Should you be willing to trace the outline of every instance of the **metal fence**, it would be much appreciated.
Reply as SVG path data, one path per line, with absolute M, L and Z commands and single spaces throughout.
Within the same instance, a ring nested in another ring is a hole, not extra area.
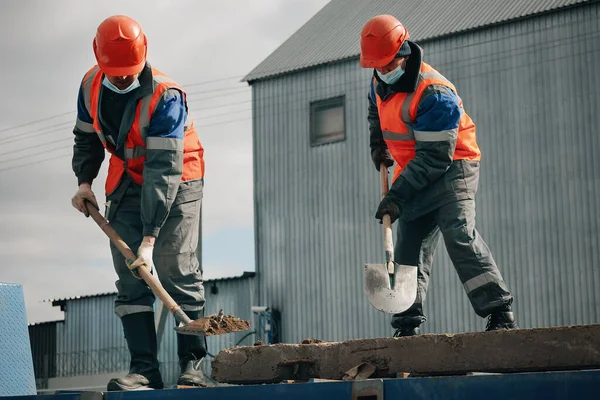
M 102 349 L 81 351 L 68 353 L 57 354 L 57 366 L 56 377 L 64 377 L 108 373 L 116 371 L 125 370 L 129 369 L 129 353 L 127 347 L 113 347 Z

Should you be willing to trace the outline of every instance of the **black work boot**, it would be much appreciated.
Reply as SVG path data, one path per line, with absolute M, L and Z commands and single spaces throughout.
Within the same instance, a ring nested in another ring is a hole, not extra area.
M 202 363 L 207 354 L 205 338 L 204 336 L 189 335 L 177 334 L 178 355 L 181 374 L 178 379 L 177 385 L 206 387 L 213 386 L 213 381 L 205 375 L 202 367 Z M 203 311 L 185 311 L 190 319 L 195 320 L 203 316 Z
M 420 331 L 419 327 L 417 326 L 403 326 L 399 328 L 398 328 L 393 335 L 393 337 L 399 337 L 414 336 L 419 335 Z
M 394 332 L 393 337 L 397 337 L 414 336 L 420 334 L 420 326 L 426 319 L 422 314 L 419 309 L 416 308 L 401 314 L 393 314 L 391 321 L 391 326 L 396 329 L 395 334 Z
M 143 312 L 126 315 L 120 318 L 129 350 L 131 359 L 129 373 L 124 377 L 111 379 L 107 386 L 107 391 L 120 391 L 154 389 L 162 389 L 164 386 L 159 369 L 159 363 L 157 357 L 157 342 L 156 333 L 154 325 L 154 312 Z
M 486 331 L 503 330 L 517 329 L 518 328 L 510 305 L 506 305 L 496 310 L 492 311 L 488 317 L 488 321 L 486 327 Z

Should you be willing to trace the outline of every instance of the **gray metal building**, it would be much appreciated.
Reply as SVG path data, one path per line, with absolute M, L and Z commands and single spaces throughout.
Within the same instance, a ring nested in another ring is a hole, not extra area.
M 368 145 L 367 94 L 371 72 L 358 66 L 360 29 L 367 19 L 382 12 L 395 15 L 405 24 L 413 39 L 424 48 L 424 59 L 456 85 L 466 109 L 477 125 L 478 141 L 483 153 L 478 204 L 477 228 L 488 243 L 515 298 L 514 308 L 520 327 L 539 327 L 600 322 L 600 205 L 600 157 L 600 96 L 596 77 L 600 62 L 600 2 L 569 0 L 467 0 L 445 1 L 396 0 L 333 0 L 244 78 L 252 86 L 256 263 L 259 301 L 280 311 L 282 341 L 295 343 L 307 337 L 332 340 L 392 335 L 388 316 L 371 308 L 364 294 L 362 270 L 364 263 L 384 262 L 381 226 L 373 217 L 379 201 L 379 177 L 371 162 Z M 485 321 L 474 315 L 441 240 L 438 246 L 425 310 L 429 319 L 423 326 L 426 332 L 454 332 L 484 330 Z
M 54 321 L 30 326 L 29 331 L 37 385 L 39 389 L 95 388 L 105 388 L 109 378 L 126 373 L 129 367 L 129 356 L 120 321 L 114 314 L 115 292 L 94 295 L 52 300 L 52 304 L 64 310 L 65 321 Z M 254 323 L 250 331 L 233 333 L 206 338 L 210 355 L 205 359 L 204 370 L 210 374 L 212 358 L 222 349 L 240 345 L 251 345 L 263 335 L 260 331 L 255 333 L 257 320 L 252 314 L 251 309 L 254 299 L 254 272 L 247 272 L 238 277 L 209 280 L 205 281 L 206 315 L 215 314 L 221 309 Z M 179 374 L 174 319 L 170 313 L 160 314 L 162 304 L 158 299 L 156 305 L 157 326 L 161 326 L 159 315 L 166 316 L 159 331 L 159 357 L 163 379 L 167 385 L 174 385 Z

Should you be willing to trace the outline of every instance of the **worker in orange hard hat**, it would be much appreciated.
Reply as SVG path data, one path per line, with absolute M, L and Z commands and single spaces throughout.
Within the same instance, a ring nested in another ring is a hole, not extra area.
M 118 15 L 107 18 L 98 27 L 92 46 L 97 62 L 83 77 L 79 90 L 72 165 L 79 187 L 72 199 L 73 206 L 88 217 L 85 200 L 99 207 L 91 186 L 108 151 L 110 159 L 105 188 L 106 204 L 105 217 L 120 236 L 137 255 L 137 260 L 126 260 L 116 247 L 111 244 L 111 251 L 115 270 L 118 276 L 115 312 L 121 321 L 131 358 L 129 374 L 124 377 L 112 379 L 107 386 L 108 391 L 164 388 L 157 358 L 157 341 L 154 323 L 154 295 L 138 274 L 138 268 L 156 268 L 162 285 L 193 321 L 202 316 L 205 303 L 202 272 L 196 256 L 200 211 L 204 182 L 204 151 L 188 110 L 185 91 L 176 82 L 149 64 L 147 60 L 147 39 L 139 24 L 129 17 Z M 184 385 L 207 386 L 211 383 L 202 370 L 201 363 L 207 353 L 205 338 L 177 334 L 177 350 L 181 371 L 178 383 Z
M 408 336 L 418 334 L 420 325 L 426 320 L 423 310 L 435 248 L 441 236 L 466 293 L 476 314 L 489 320 L 485 330 L 512 329 L 517 327 L 511 307 L 513 298 L 506 285 L 488 247 L 475 227 L 475 195 L 478 187 L 481 152 L 477 142 L 475 124 L 466 112 L 455 87 L 452 83 L 422 59 L 423 49 L 409 39 L 409 33 L 399 20 L 390 15 L 379 15 L 368 20 L 363 27 L 360 40 L 360 66 L 373 69 L 369 90 L 368 114 L 371 156 L 377 170 L 383 165 L 387 168 L 395 164 L 393 182 L 388 193 L 379 204 L 375 217 L 380 220 L 387 214 L 398 223 L 394 257 L 395 263 L 418 267 L 418 292 L 413 306 L 403 313 L 393 315 L 391 324 L 396 330 L 393 336 Z

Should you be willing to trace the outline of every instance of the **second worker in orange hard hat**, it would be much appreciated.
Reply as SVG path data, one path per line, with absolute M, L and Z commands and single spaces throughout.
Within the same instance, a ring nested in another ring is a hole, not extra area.
M 72 164 L 78 183 L 78 189 L 72 200 L 73 206 L 87 216 L 84 200 L 88 200 L 97 206 L 96 198 L 91 188 L 107 152 L 110 156 L 107 178 L 104 187 L 106 199 L 105 217 L 120 236 L 138 256 L 137 260 L 126 260 L 111 242 L 111 251 L 115 270 L 118 277 L 115 313 L 120 319 L 131 358 L 129 372 L 126 376 L 110 380 L 106 389 L 111 391 L 164 388 L 157 357 L 157 339 L 154 323 L 154 294 L 137 273 L 138 268 L 155 269 L 165 289 L 193 321 L 202 316 L 205 303 L 202 272 L 196 252 L 198 246 L 200 209 L 204 184 L 204 151 L 188 110 L 185 92 L 179 84 L 147 62 L 147 39 L 138 22 L 126 16 L 116 15 L 106 19 L 99 25 L 92 45 L 97 63 L 84 75 L 79 89 L 77 115 L 74 131 L 75 140 Z M 202 369 L 202 361 L 207 354 L 205 338 L 177 334 L 177 351 L 181 373 L 177 383 L 183 385 L 206 386 L 210 383 Z
M 408 336 L 418 334 L 420 325 L 426 320 L 423 305 L 427 292 L 435 248 L 441 236 L 476 315 L 488 319 L 486 330 L 512 329 L 517 327 L 511 307 L 513 297 L 503 279 L 490 250 L 475 227 L 475 196 L 478 187 L 481 152 L 476 141 L 476 126 L 465 110 L 456 88 L 451 82 L 423 60 L 423 49 L 410 40 L 408 31 L 397 18 L 391 15 L 379 15 L 368 20 L 363 27 L 360 39 L 360 66 L 373 70 L 368 97 L 368 120 L 370 128 L 370 146 L 372 158 L 377 171 L 382 163 L 389 168 L 395 164 L 393 182 L 387 196 L 382 199 L 375 216 L 380 221 L 387 213 L 397 224 L 397 238 L 393 259 L 400 264 L 418 267 L 418 287 L 416 300 L 410 309 L 392 317 L 391 326 L 396 329 L 394 336 Z

